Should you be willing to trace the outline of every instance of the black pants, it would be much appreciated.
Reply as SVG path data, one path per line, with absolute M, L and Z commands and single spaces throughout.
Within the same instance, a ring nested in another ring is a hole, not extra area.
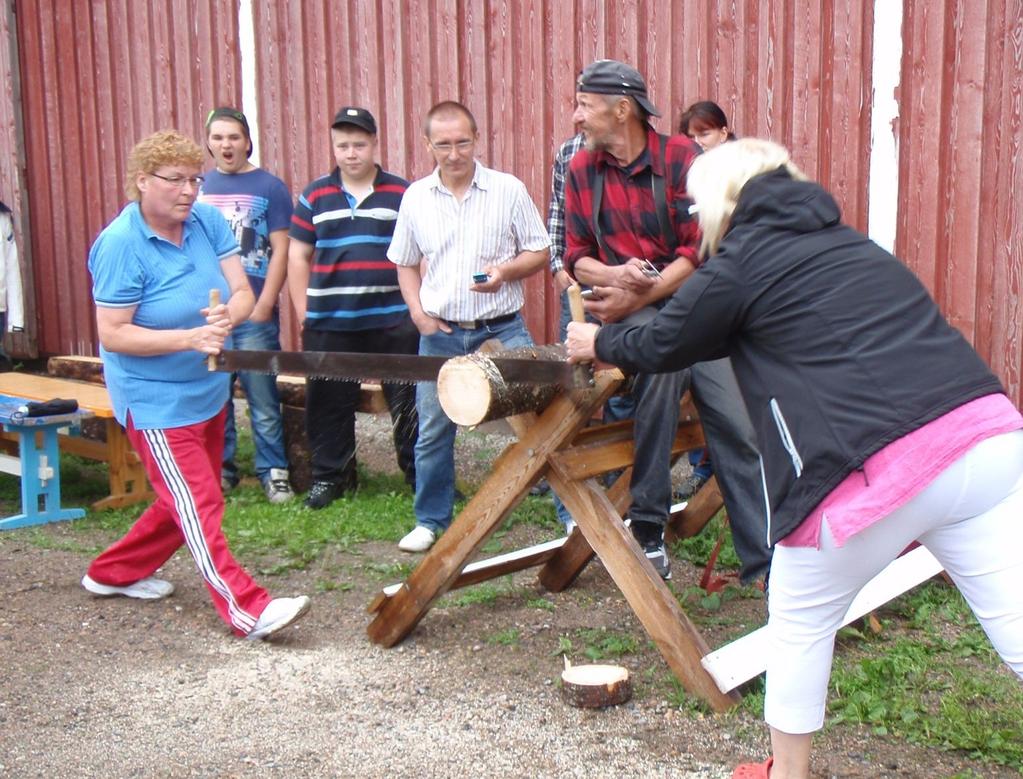
M 633 520 L 662 526 L 666 523 L 671 491 L 670 450 L 677 427 L 680 397 L 691 383 L 694 397 L 731 525 L 734 546 L 742 564 L 741 579 L 747 581 L 763 577 L 769 568 L 772 552 L 766 541 L 767 517 L 760 458 L 753 428 L 729 360 L 725 359 L 694 364 L 690 369 L 671 373 L 636 375 L 633 391 L 636 404 L 634 420 L 635 459 L 630 487 L 632 498 L 629 515 Z M 621 320 L 631 325 L 649 322 L 658 312 L 654 307 L 645 307 Z
M 311 473 L 314 481 L 343 483 L 354 477 L 356 459 L 355 416 L 360 394 L 360 381 L 317 379 L 309 378 L 306 391 L 306 428 L 311 457 Z M 357 331 L 329 331 L 305 330 L 303 334 L 303 349 L 312 351 L 418 354 L 419 332 L 409 319 L 394 328 Z M 414 384 L 383 383 L 383 392 L 391 414 L 394 444 L 399 466 L 409 484 L 415 484 L 414 450 L 418 432 L 418 419 L 415 402 L 416 388 Z

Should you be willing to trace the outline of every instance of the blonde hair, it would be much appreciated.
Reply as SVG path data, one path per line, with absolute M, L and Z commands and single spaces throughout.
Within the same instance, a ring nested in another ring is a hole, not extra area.
M 194 141 L 175 130 L 161 130 L 141 140 L 131 149 L 128 157 L 125 184 L 125 194 L 129 200 L 138 201 L 141 195 L 137 185 L 137 178 L 140 173 L 152 173 L 164 165 L 183 165 L 201 167 L 204 160 L 201 148 Z
M 687 180 L 687 191 L 695 202 L 702 235 L 701 256 L 708 256 L 716 251 L 727 229 L 742 189 L 753 177 L 782 167 L 796 180 L 806 180 L 806 175 L 791 161 L 789 151 L 774 142 L 753 138 L 745 138 L 732 142 L 724 143 L 701 155 L 691 164 Z

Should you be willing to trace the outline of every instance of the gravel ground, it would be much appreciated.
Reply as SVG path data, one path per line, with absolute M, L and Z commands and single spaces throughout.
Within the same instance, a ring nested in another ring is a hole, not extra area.
M 179 588 L 172 598 L 153 603 L 92 597 L 77 585 L 90 556 L 88 548 L 113 539 L 106 531 L 72 531 L 68 522 L 0 536 L 0 777 L 232 777 L 237 776 L 368 777 L 729 777 L 737 761 L 766 756 L 766 730 L 743 711 L 712 718 L 671 706 L 667 665 L 647 642 L 623 661 L 632 671 L 637 690 L 631 702 L 608 710 L 579 710 L 564 704 L 556 682 L 562 666 L 558 641 L 588 627 L 642 636 L 642 629 L 599 563 L 589 566 L 574 586 L 562 594 L 545 594 L 530 571 L 517 574 L 493 602 L 459 606 L 451 597 L 438 603 L 403 644 L 388 650 L 368 642 L 366 605 L 389 577 L 379 571 L 410 560 L 389 544 L 367 544 L 352 552 L 329 550 L 308 569 L 262 580 L 277 594 L 314 593 L 311 614 L 272 643 L 248 642 L 232 637 L 214 613 L 189 557 L 178 553 L 162 572 Z M 823 736 L 814 763 L 816 777 L 941 777 L 969 769 L 986 778 L 1019 774 L 844 728 Z M 504 443 L 497 431 L 459 442 L 460 472 L 472 480 Z M 385 426 L 360 421 L 362 462 L 391 463 Z M 763 615 L 763 601 L 730 601 L 727 616 L 755 627 Z M 507 540 L 510 548 L 542 540 L 543 528 L 517 526 Z M 698 571 L 679 563 L 674 584 L 680 590 L 697 579 Z M 514 627 L 516 639 L 508 645 L 494 639 Z M 711 626 L 706 633 L 711 646 L 721 641 Z

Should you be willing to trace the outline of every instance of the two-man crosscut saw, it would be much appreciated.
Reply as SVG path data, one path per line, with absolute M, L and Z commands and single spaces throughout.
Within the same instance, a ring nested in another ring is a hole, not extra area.
M 216 370 L 233 372 L 242 371 L 320 378 L 407 383 L 436 381 L 441 367 L 451 358 L 445 357 L 392 354 L 329 352 L 290 352 L 255 350 L 226 350 L 216 357 Z M 501 357 L 493 353 L 486 356 L 496 366 L 506 384 L 558 384 L 567 388 L 579 387 L 578 373 L 572 364 L 558 360 Z

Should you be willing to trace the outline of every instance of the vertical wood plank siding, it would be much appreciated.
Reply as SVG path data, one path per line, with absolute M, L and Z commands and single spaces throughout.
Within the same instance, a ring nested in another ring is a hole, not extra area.
M 123 188 L 126 157 L 133 143 L 156 130 L 172 127 L 201 140 L 204 114 L 218 102 L 241 102 L 236 0 L 114 0 L 89 3 L 39 0 L 18 5 L 17 17 L 27 169 L 26 206 L 32 217 L 31 244 L 39 350 L 43 353 L 97 354 L 98 348 L 86 255 L 93 240 L 125 203 Z
M 988 0 L 981 15 L 976 4 L 963 0 L 948 0 L 941 4 L 906 0 L 903 25 L 904 52 L 899 98 L 900 196 L 896 251 L 932 291 L 949 320 L 970 340 L 1007 386 L 1010 396 L 1019 404 L 1023 353 L 1020 294 L 1023 269 L 1023 3 L 1018 0 Z
M 294 194 L 332 166 L 327 130 L 335 109 L 349 103 L 363 104 L 377 114 L 383 166 L 411 179 L 427 174 L 431 164 L 419 131 L 423 114 L 438 99 L 465 101 L 481 123 L 480 159 L 520 177 L 545 215 L 552 158 L 560 142 L 570 135 L 575 75 L 597 56 L 624 59 L 640 68 L 663 115 L 656 128 L 674 132 L 683 107 L 700 98 L 720 102 L 738 134 L 769 137 L 791 147 L 797 163 L 836 194 L 848 222 L 866 230 L 874 0 L 478 0 L 252 0 L 262 163 L 285 180 Z M 22 204 L 32 216 L 31 245 L 40 352 L 95 353 L 97 348 L 85 261 L 92 238 L 123 204 L 124 159 L 132 142 L 155 129 L 173 125 L 201 139 L 203 115 L 215 104 L 241 102 L 237 0 L 97 0 L 88 4 L 42 0 L 18 5 L 16 28 L 25 139 L 18 150 L 14 74 L 0 50 L 0 185 L 17 202 L 17 152 L 28 160 Z M 1021 345 L 1020 277 L 1023 260 L 1023 0 L 986 0 L 981 11 L 966 0 L 904 0 L 900 117 L 893 128 L 900 151 L 897 250 L 932 290 L 951 319 L 975 344 L 1020 401 Z M 537 339 L 553 339 L 558 302 L 547 280 L 529 280 L 526 320 Z M 289 311 L 285 319 L 285 344 L 297 347 L 297 331 Z
M 383 167 L 414 180 L 432 168 L 420 131 L 422 116 L 438 100 L 459 99 L 473 111 L 480 125 L 480 159 L 523 180 L 541 212 L 546 216 L 553 156 L 560 142 L 571 135 L 575 75 L 598 56 L 622 59 L 639 67 L 663 116 L 655 124 L 663 132 L 675 132 L 682 109 L 697 99 L 715 99 L 725 108 L 739 134 L 771 137 L 792 147 L 797 161 L 836 193 L 850 222 L 865 229 L 869 127 L 872 1 L 835 3 L 748 2 L 595 2 L 588 0 L 411 0 L 407 2 L 311 0 L 297 5 L 256 0 L 256 28 L 277 45 L 260 60 L 259 97 L 264 164 L 286 179 L 294 191 L 332 166 L 327 131 L 335 109 L 346 104 L 364 105 L 379 118 Z M 527 324 L 538 339 L 555 339 L 558 299 L 546 277 L 528 280 Z
M 21 87 L 18 63 L 18 46 L 12 0 L 4 0 L 0 5 L 0 198 L 13 210 L 16 240 L 21 250 L 21 265 L 24 270 L 23 283 L 26 290 L 31 290 L 31 252 L 25 241 L 31 217 L 26 213 L 23 170 L 25 161 L 24 154 L 23 131 L 19 109 Z M 35 310 L 32 299 L 26 299 L 25 304 L 26 333 L 4 335 L 5 344 L 9 354 L 34 356 L 37 352 L 35 337 Z

